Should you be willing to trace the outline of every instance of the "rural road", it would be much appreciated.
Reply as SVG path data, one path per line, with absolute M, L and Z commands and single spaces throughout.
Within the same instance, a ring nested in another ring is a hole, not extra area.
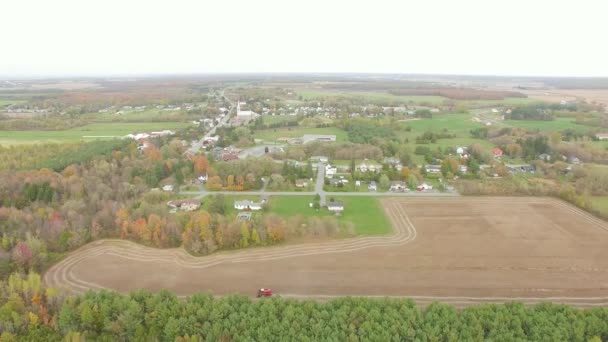
M 326 200 L 327 196 L 345 197 L 352 196 L 392 197 L 424 197 L 428 198 L 437 197 L 456 197 L 460 196 L 458 192 L 454 191 L 450 192 L 439 192 L 434 190 L 422 192 L 415 191 L 405 192 L 328 192 L 323 190 L 325 166 L 324 164 L 319 164 L 318 169 L 316 182 L 314 191 L 304 191 L 300 192 L 290 191 L 266 191 L 266 182 L 261 190 L 251 191 L 207 191 L 201 186 L 201 191 L 180 191 L 179 195 L 195 195 L 195 198 L 201 199 L 209 195 L 217 194 L 230 195 L 257 195 L 265 197 L 274 196 L 314 196 L 318 193 L 321 197 L 320 204 L 322 206 L 326 205 Z

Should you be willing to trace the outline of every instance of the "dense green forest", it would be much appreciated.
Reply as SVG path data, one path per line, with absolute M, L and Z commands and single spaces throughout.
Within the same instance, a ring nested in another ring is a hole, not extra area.
M 543 304 L 527 307 L 520 303 L 475 306 L 460 310 L 445 304 L 435 303 L 421 310 L 412 300 L 396 299 L 343 298 L 321 303 L 311 300 L 286 299 L 278 297 L 256 300 L 241 296 L 214 297 L 209 294 L 198 294 L 182 300 L 165 290 L 155 294 L 142 291 L 124 295 L 113 292 L 90 292 L 84 295 L 64 298 L 54 289 L 44 288 L 38 275 L 31 272 L 28 276 L 12 275 L 7 282 L 0 285 L 0 341 L 82 341 L 87 340 L 108 341 L 364 341 L 608 341 L 608 308 L 577 309 L 565 305 Z

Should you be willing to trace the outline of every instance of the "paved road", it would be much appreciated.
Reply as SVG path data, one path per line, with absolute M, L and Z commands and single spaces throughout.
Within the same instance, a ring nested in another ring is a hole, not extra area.
M 319 162 L 317 166 L 318 171 L 317 176 L 316 184 L 315 185 L 315 193 L 319 194 L 320 196 L 320 206 L 325 206 L 326 204 L 326 193 L 323 188 L 324 184 L 325 172 L 325 164 L 320 162 Z
M 226 99 L 230 102 L 231 106 L 230 112 L 224 116 L 221 120 L 202 137 L 199 141 L 192 143 L 191 147 L 187 151 L 195 154 L 199 152 L 201 148 L 203 148 L 204 144 L 204 140 L 211 137 L 215 134 L 217 128 L 223 126 L 227 124 L 230 118 L 230 116 L 235 107 L 233 103 L 227 98 Z M 224 91 L 223 89 L 220 96 L 223 97 Z
M 393 197 L 457 197 L 460 195 L 456 192 L 407 192 L 403 193 L 383 192 L 328 192 L 322 191 L 323 195 L 319 193 L 322 196 L 334 196 L 338 197 L 353 196 Z M 212 194 L 235 195 L 249 195 L 272 196 L 314 196 L 317 192 L 285 192 L 262 191 L 258 190 L 259 191 L 186 191 L 180 192 L 180 194 L 187 195 L 196 195 L 195 198 L 202 198 Z

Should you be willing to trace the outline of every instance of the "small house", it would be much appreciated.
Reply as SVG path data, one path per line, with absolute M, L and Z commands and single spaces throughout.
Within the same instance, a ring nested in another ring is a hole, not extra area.
M 548 153 L 543 153 L 538 156 L 539 159 L 543 161 L 548 162 L 551 160 L 551 155 L 547 154 Z
M 427 184 L 428 183 L 424 183 L 420 184 L 417 188 L 417 190 L 422 192 L 423 191 L 431 190 L 433 188 L 432 186 Z
M 252 201 L 248 200 L 244 200 L 240 201 L 235 201 L 234 204 L 234 208 L 238 210 L 248 210 L 255 211 L 263 209 L 261 203 L 256 203 Z
M 327 205 L 328 210 L 333 212 L 336 213 L 340 213 L 344 210 L 344 206 L 343 202 L 329 202 Z
M 162 186 L 162 190 L 168 192 L 172 192 L 174 190 L 174 186 L 170 184 L 169 184 Z
M 569 156 L 567 160 L 569 164 L 572 164 L 577 165 L 581 163 L 580 159 L 575 156 Z
M 401 181 L 394 181 L 390 183 L 390 186 L 389 191 L 394 192 L 402 192 L 407 190 L 407 186 L 406 188 L 405 182 Z
M 502 157 L 504 153 L 503 150 L 498 147 L 494 147 L 492 150 L 492 154 L 496 157 Z
M 332 165 L 327 164 L 325 168 L 325 176 L 328 178 L 332 178 L 337 172 L 337 168 L 335 167 L 330 166 Z
M 371 181 L 368 186 L 368 190 L 371 191 L 375 191 L 373 192 L 377 191 L 377 186 L 375 181 Z
M 308 186 L 308 180 L 306 179 L 297 179 L 295 182 L 295 186 L 298 188 L 303 188 Z
M 428 173 L 432 173 L 434 174 L 441 173 L 441 166 L 439 165 L 426 165 L 425 167 L 425 171 Z
M 608 140 L 608 133 L 598 133 L 594 136 L 599 140 Z

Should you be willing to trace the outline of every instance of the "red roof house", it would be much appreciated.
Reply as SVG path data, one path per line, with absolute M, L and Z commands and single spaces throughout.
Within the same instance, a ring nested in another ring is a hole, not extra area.
M 494 147 L 492 150 L 492 152 L 495 157 L 499 157 L 503 156 L 504 153 L 503 150 L 498 147 Z

